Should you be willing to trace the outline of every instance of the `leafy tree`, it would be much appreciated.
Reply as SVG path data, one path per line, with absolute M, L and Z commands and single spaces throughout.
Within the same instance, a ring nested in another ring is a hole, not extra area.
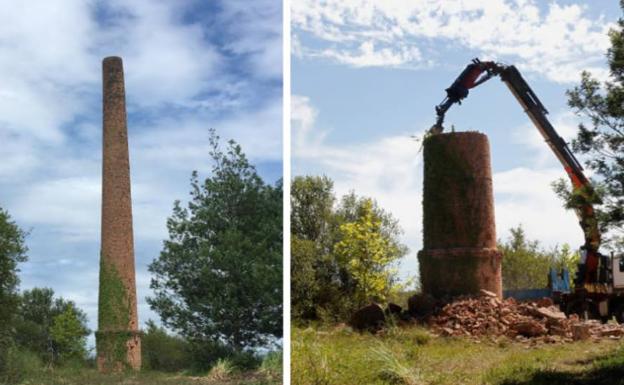
M 319 242 L 319 246 L 323 246 L 322 240 L 328 237 L 331 230 L 330 228 L 335 198 L 333 191 L 333 182 L 327 176 L 296 176 L 291 183 L 291 234 L 300 239 Z
M 340 299 L 340 290 L 339 269 L 332 256 L 335 232 L 338 227 L 333 207 L 336 200 L 333 191 L 333 183 L 327 176 L 296 176 L 291 184 L 291 307 L 293 318 L 300 319 L 313 319 L 318 318 L 317 309 Z
M 16 326 L 16 343 L 21 347 L 39 355 L 45 363 L 56 363 L 65 358 L 86 358 L 86 338 L 90 333 L 87 324 L 86 314 L 71 301 L 67 301 L 61 297 L 54 298 L 54 291 L 49 288 L 35 288 L 24 291 L 21 295 L 18 316 L 19 321 Z
M 579 258 L 578 253 L 572 253 L 570 247 L 564 244 L 561 248 L 556 247 L 549 251 L 542 249 L 537 240 L 528 240 L 522 226 L 510 229 L 510 238 L 504 243 L 499 242 L 498 248 L 503 253 L 502 270 L 504 289 L 521 289 L 544 288 L 548 286 L 548 275 L 551 267 L 559 269 L 566 268 L 570 273 L 570 277 L 574 276 Z
M 317 276 L 317 270 L 319 263 L 317 245 L 311 240 L 301 239 L 292 234 L 291 239 L 291 308 L 292 318 L 297 319 L 310 319 L 316 317 L 316 302 L 320 294 L 322 287 Z
M 7 348 L 11 345 L 13 330 L 13 322 L 19 301 L 17 290 L 19 283 L 19 279 L 17 275 L 18 269 L 17 267 L 18 263 L 26 261 L 27 248 L 25 244 L 25 233 L 11 219 L 7 212 L 0 207 L 0 372 L 4 371 L 4 367 L 6 360 Z
M 86 327 L 85 323 L 84 314 L 77 312 L 75 307 L 71 306 L 67 306 L 63 312 L 55 316 L 52 320 L 52 324 L 50 328 L 50 336 L 53 348 L 58 361 L 83 360 L 87 357 L 86 338 L 90 332 Z
M 175 202 L 172 216 L 167 221 L 169 236 L 158 258 L 150 264 L 149 271 L 153 273 L 150 286 L 156 295 L 147 299 L 151 308 L 161 316 L 163 324 L 196 344 L 212 345 L 220 344 L 239 352 L 249 348 L 265 345 L 282 335 L 282 188 L 281 181 L 274 186 L 266 184 L 246 158 L 239 145 L 230 140 L 224 153 L 219 146 L 219 138 L 212 130 L 210 141 L 213 164 L 212 175 L 203 182 L 199 181 L 197 172 L 193 172 L 191 180 L 191 200 L 186 208 L 182 208 L 179 201 Z
M 402 248 L 383 233 L 382 219 L 373 212 L 373 202 L 367 198 L 359 208 L 359 215 L 355 221 L 343 223 L 339 229 L 341 241 L 335 244 L 334 249 L 336 257 L 340 264 L 346 267 L 347 271 L 354 281 L 353 302 L 357 308 L 372 300 L 385 301 L 397 282 L 396 269 L 388 268 L 391 264 L 403 256 Z
M 293 319 L 302 321 L 320 319 L 345 320 L 354 309 L 371 298 L 384 299 L 395 286 L 396 280 L 391 266 L 393 262 L 407 253 L 407 248 L 398 241 L 401 229 L 397 221 L 369 198 L 361 197 L 352 192 L 344 196 L 337 205 L 333 189 L 333 182 L 325 176 L 296 176 L 291 183 L 291 298 Z M 383 246 L 382 250 L 373 254 L 366 247 Z M 365 240 L 357 239 L 361 235 Z M 379 290 L 373 290 L 375 284 Z
M 609 32 L 611 47 L 606 54 L 610 71 L 610 78 L 602 84 L 588 72 L 582 72 L 580 85 L 567 92 L 569 106 L 587 121 L 579 125 L 576 137 L 572 143 L 573 150 L 586 157 L 586 167 L 594 172 L 594 176 L 599 178 L 596 182 L 598 191 L 602 193 L 603 204 L 597 206 L 597 215 L 603 230 L 610 231 L 610 235 L 607 239 L 613 248 L 624 248 L 624 19 L 620 18 L 616 27 Z M 556 189 L 564 199 L 573 198 L 563 183 L 558 182 Z M 619 3 L 624 11 L 624 0 Z

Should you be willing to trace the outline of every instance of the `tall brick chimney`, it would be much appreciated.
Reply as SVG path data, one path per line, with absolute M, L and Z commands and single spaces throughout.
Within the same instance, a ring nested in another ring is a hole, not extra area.
M 128 368 L 139 370 L 141 365 L 141 351 L 137 312 L 132 216 L 132 209 L 126 112 L 123 67 L 121 57 L 108 57 L 103 60 L 103 158 L 102 183 L 101 243 L 98 312 L 98 330 L 96 334 L 97 364 L 99 372 L 119 371 Z

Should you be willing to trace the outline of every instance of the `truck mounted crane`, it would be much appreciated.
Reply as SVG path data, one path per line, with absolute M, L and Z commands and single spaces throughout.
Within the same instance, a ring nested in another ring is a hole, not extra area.
M 593 205 L 601 203 L 590 181 L 583 172 L 583 168 L 566 143 L 558 134 L 547 118 L 548 112 L 524 79 L 516 67 L 495 62 L 473 59 L 446 91 L 446 98 L 435 108 L 437 117 L 436 122 L 429 131 L 430 136 L 444 132 L 443 124 L 446 113 L 453 104 L 458 104 L 469 95 L 469 90 L 497 76 L 506 84 L 563 166 L 571 182 L 574 201 L 574 209 L 584 234 L 584 243 L 580 248 L 581 257 L 573 288 L 567 292 L 555 293 L 556 300 L 566 313 L 576 313 L 587 318 L 597 318 L 605 321 L 614 316 L 620 323 L 624 323 L 624 255 L 603 255 L 599 250 L 601 243 L 601 234 Z

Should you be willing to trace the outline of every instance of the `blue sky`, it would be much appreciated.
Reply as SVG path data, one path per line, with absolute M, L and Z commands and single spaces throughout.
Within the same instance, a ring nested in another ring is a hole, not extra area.
M 399 219 L 405 232 L 403 238 L 411 251 L 402 263 L 401 273 L 404 277 L 417 275 L 416 253 L 422 246 L 422 157 L 417 143 L 410 139 L 410 135 L 420 135 L 435 122 L 434 108 L 444 97 L 444 91 L 474 56 L 517 66 L 550 112 L 549 119 L 564 138 L 572 138 L 579 119 L 566 107 L 565 91 L 577 84 L 582 70 L 589 70 L 603 80 L 608 74 L 605 56 L 609 44 L 606 33 L 621 14 L 617 1 L 549 1 L 515 0 L 467 1 L 392 0 L 376 2 L 361 0 L 334 1 L 292 0 L 292 174 L 326 174 L 334 180 L 337 193 L 341 195 L 351 191 L 374 198 Z M 510 227 L 522 224 L 530 237 L 550 248 L 567 242 L 575 248 L 584 241 L 574 213 L 565 211 L 550 187 L 552 181 L 566 176 L 561 167 L 506 87 L 496 78 L 471 92 L 469 98 L 447 114 L 446 127 L 454 125 L 456 130 L 477 130 L 488 134 L 491 147 L 498 237 L 506 238 Z
M 59 295 L 74 301 L 87 312 L 92 330 L 96 328 L 101 188 L 101 61 L 105 56 L 120 55 L 125 67 L 140 324 L 157 317 L 144 300 L 150 294 L 147 265 L 156 257 L 167 234 L 165 225 L 175 199 L 186 200 L 190 189 L 189 181 L 192 169 L 206 177 L 211 169 L 208 154 L 208 128 L 215 128 L 224 141 L 231 138 L 238 141 L 264 178 L 271 183 L 282 176 L 282 3 L 276 0 L 240 1 L 79 0 L 21 1 L 0 0 L 0 189 L 0 204 L 22 228 L 28 230 L 29 261 L 20 266 L 21 289 L 49 286 Z

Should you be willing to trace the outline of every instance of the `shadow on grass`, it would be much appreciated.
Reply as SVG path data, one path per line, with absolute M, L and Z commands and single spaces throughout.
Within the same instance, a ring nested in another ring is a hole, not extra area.
M 624 348 L 621 348 L 608 355 L 596 358 L 590 362 L 586 362 L 589 366 L 585 369 L 577 372 L 561 371 L 550 369 L 533 368 L 529 367 L 517 368 L 500 377 L 495 383 L 497 385 L 624 385 Z

